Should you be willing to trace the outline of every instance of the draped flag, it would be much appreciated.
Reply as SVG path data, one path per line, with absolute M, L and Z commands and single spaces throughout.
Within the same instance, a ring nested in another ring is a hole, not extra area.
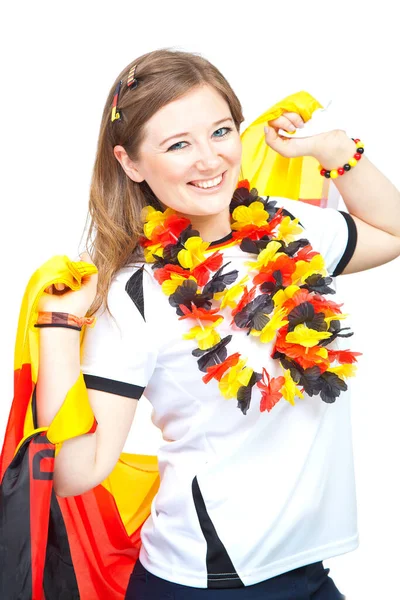
M 276 196 L 299 200 L 321 207 L 336 206 L 340 195 L 330 180 L 321 176 L 318 167 L 318 162 L 314 157 L 306 156 L 289 159 L 279 154 L 265 144 L 264 127 L 268 122 L 279 117 L 285 112 L 297 112 L 306 124 L 310 120 L 315 110 L 323 108 L 321 104 L 307 92 L 301 91 L 287 97 L 263 113 L 244 130 L 241 135 L 243 149 L 242 160 L 242 178 L 248 179 L 261 196 Z
M 158 459 L 154 456 L 122 453 L 112 473 L 102 484 L 81 495 L 67 498 L 56 497 L 53 488 L 54 460 L 63 441 L 95 430 L 96 425 L 82 373 L 69 391 L 59 411 L 48 428 L 37 428 L 35 391 L 39 361 L 39 331 L 36 327 L 38 302 L 45 289 L 53 283 L 63 283 L 73 290 L 80 288 L 82 278 L 97 271 L 93 264 L 71 261 L 65 256 L 55 256 L 38 269 L 30 279 L 22 301 L 16 339 L 14 369 L 14 396 L 8 420 L 0 462 L 0 598 L 8 600 L 120 600 L 124 598 L 129 578 L 140 551 L 140 529 L 150 513 L 151 503 L 159 487 Z M 287 111 L 297 111 L 306 122 L 320 105 L 308 92 L 300 92 L 287 98 L 264 113 L 242 133 L 243 150 L 242 173 L 262 195 L 272 195 L 307 201 L 324 206 L 329 182 L 319 174 L 317 161 L 311 157 L 286 159 L 265 145 L 263 125 Z M 81 344 L 84 337 L 84 327 L 81 333 Z

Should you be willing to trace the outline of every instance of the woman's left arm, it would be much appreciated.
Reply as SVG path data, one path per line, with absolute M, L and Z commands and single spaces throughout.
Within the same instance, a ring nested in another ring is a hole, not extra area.
M 332 181 L 340 193 L 357 226 L 357 244 L 353 255 L 342 274 L 358 272 L 384 264 L 400 256 L 400 192 L 378 168 L 363 154 L 357 165 Z M 270 122 L 265 140 L 270 147 L 285 157 L 312 156 L 328 171 L 344 165 L 356 153 L 356 145 L 342 129 L 303 138 L 286 138 L 278 135 L 278 129 L 282 128 L 292 132 L 293 127 L 303 127 L 303 121 L 297 113 L 288 113 Z
M 356 166 L 342 176 L 332 179 L 332 183 L 336 186 L 357 226 L 357 245 L 352 258 L 344 270 L 343 274 L 361 271 L 389 262 L 400 255 L 400 192 L 378 168 L 363 154 Z M 335 131 L 326 133 L 325 145 L 316 139 L 316 146 L 313 155 L 323 167 L 329 170 L 343 166 L 356 153 L 356 145 L 342 130 Z

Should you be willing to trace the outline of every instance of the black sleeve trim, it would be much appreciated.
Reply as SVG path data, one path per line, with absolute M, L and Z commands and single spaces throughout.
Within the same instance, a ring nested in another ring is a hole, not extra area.
M 357 228 L 354 220 L 350 214 L 343 211 L 338 211 L 342 214 L 346 221 L 348 229 L 348 239 L 346 248 L 342 257 L 336 267 L 332 275 L 334 277 L 335 277 L 341 274 L 350 261 L 353 255 L 356 248 L 357 242 Z
M 145 388 L 143 387 L 114 380 L 88 374 L 83 374 L 84 380 L 87 388 L 111 393 L 122 396 L 139 400 L 142 395 Z

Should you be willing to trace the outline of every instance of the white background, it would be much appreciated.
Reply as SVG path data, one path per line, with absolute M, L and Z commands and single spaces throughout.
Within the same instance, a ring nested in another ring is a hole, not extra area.
M 237 5 L 228 1 L 177 2 L 120 2 L 17 2 L 5 4 L 1 16 L 1 85 L 0 102 L 2 131 L 1 222 L 1 296 L 2 334 L 0 338 L 2 395 L 0 405 L 0 436 L 2 440 L 12 397 L 12 357 L 20 300 L 31 273 L 54 253 L 76 256 L 86 217 L 89 184 L 103 105 L 114 79 L 123 67 L 142 53 L 166 46 L 202 53 L 224 73 L 241 100 L 246 119 L 242 127 L 284 96 L 305 89 L 322 102 L 332 97 L 348 135 L 365 140 L 366 155 L 400 188 L 399 154 L 398 61 L 400 54 L 398 23 L 389 2 L 243 2 Z M 338 292 L 345 300 L 345 312 L 350 313 L 355 336 L 350 340 L 350 348 L 363 352 L 357 377 L 352 384 L 352 413 L 361 545 L 357 551 L 325 561 L 338 587 L 351 600 L 371 600 L 399 597 L 398 574 L 399 503 L 400 407 L 398 386 L 400 325 L 398 315 L 400 258 L 380 268 L 337 279 Z M 148 407 L 142 402 L 130 440 L 135 451 L 155 453 L 159 433 L 150 428 Z M 376 197 L 377 211 L 384 205 L 384 198 Z

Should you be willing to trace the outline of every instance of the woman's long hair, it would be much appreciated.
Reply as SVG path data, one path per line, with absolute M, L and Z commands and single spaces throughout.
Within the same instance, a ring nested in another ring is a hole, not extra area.
M 143 55 L 126 66 L 116 79 L 110 90 L 103 112 L 90 190 L 89 211 L 89 224 L 86 243 L 86 247 L 99 271 L 97 296 L 88 313 L 93 314 L 103 303 L 108 309 L 107 296 L 111 281 L 116 272 L 131 262 L 143 261 L 143 253 L 138 241 L 143 232 L 141 213 L 143 206 L 150 205 L 161 210 L 159 202 L 146 182 L 135 183 L 126 174 L 113 152 L 115 145 L 123 146 L 131 160 L 137 160 L 146 122 L 162 107 L 200 85 L 208 84 L 218 91 L 228 104 L 237 130 L 244 119 L 240 102 L 229 84 L 217 68 L 204 58 L 196 54 L 168 49 L 161 49 Z M 111 122 L 111 111 L 116 85 L 122 80 L 117 106 L 122 118 Z M 136 64 L 135 76 L 139 85 L 132 90 L 127 87 L 127 78 L 130 68 Z

